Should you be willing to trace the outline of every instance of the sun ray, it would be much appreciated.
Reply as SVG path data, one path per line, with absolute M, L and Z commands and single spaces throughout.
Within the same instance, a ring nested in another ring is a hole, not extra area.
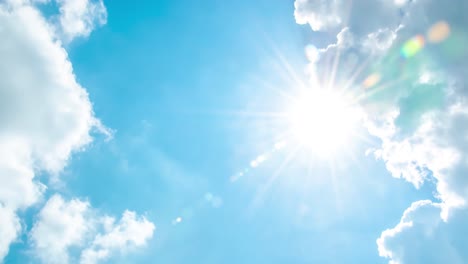
M 256 118 L 284 118 L 285 114 L 283 112 L 263 111 L 249 111 L 243 110 L 245 111 L 239 110 L 220 110 L 218 111 L 210 111 L 210 114 L 216 115 L 231 116 L 249 117 Z
M 339 90 L 343 92 L 347 90 L 354 84 L 356 80 L 372 60 L 372 56 L 368 56 L 364 62 L 362 63 L 361 64 L 352 75 L 351 77 L 347 79 L 345 83 Z
M 338 180 L 336 174 L 336 166 L 333 159 L 329 160 L 328 165 L 330 171 L 330 175 L 329 179 L 331 180 L 331 187 L 333 191 L 335 206 L 336 211 L 339 213 L 342 211 L 342 199 L 340 195 L 339 181 Z
M 359 163 L 354 147 L 362 142 L 375 144 L 366 135 L 357 130 L 364 120 L 360 113 L 362 100 L 369 91 L 360 90 L 351 90 L 373 59 L 372 54 L 350 72 L 349 78 L 343 79 L 340 73 L 342 58 L 342 49 L 338 48 L 333 55 L 328 57 L 329 61 L 324 74 L 318 75 L 317 69 L 310 68 L 306 79 L 299 74 L 281 51 L 272 42 L 274 75 L 285 81 L 285 87 L 253 76 L 258 86 L 265 88 L 279 97 L 278 109 L 272 112 L 266 111 L 229 111 L 229 114 L 258 118 L 257 124 L 261 130 L 267 128 L 273 136 L 275 143 L 279 140 L 288 143 L 287 152 L 284 159 L 268 178 L 261 185 L 255 193 L 248 210 L 252 211 L 262 204 L 266 196 L 274 184 L 291 162 L 303 162 L 307 160 L 305 164 L 306 173 L 296 180 L 305 188 L 309 188 L 318 180 L 324 180 L 313 176 L 315 169 L 328 164 L 329 179 L 337 208 L 341 207 L 340 187 L 341 183 L 337 170 L 341 169 L 340 164 L 345 160 L 355 164 Z M 247 174 L 262 173 L 257 167 L 266 165 L 262 162 L 258 162 L 246 172 L 242 171 L 242 176 L 236 175 L 232 183 L 236 182 Z M 380 89 L 380 83 L 378 87 L 372 89 Z M 313 67 L 312 62 L 309 66 Z
M 283 161 L 273 174 L 269 177 L 266 183 L 262 185 L 258 191 L 256 192 L 255 196 L 251 205 L 252 210 L 253 209 L 259 206 L 263 201 L 264 197 L 271 187 L 272 185 L 281 174 L 285 168 L 293 159 L 297 153 L 299 149 L 300 148 L 296 146 L 295 148 L 291 150 Z
M 269 83 L 262 79 L 255 76 L 256 77 L 253 77 L 255 81 L 259 82 L 263 87 L 275 92 L 284 99 L 291 100 L 293 99 L 293 97 L 290 92 L 288 93 L 286 89 L 283 89 L 270 83 Z
M 285 69 L 284 73 L 287 73 L 288 79 L 290 79 L 294 84 L 295 85 L 290 87 L 295 87 L 301 89 L 305 88 L 307 86 L 303 79 L 298 76 L 298 75 L 290 63 L 286 60 L 284 56 L 278 48 L 274 45 L 272 45 L 273 50 L 275 55 L 276 55 L 279 62 L 281 62 L 280 65 L 281 66 Z M 280 71 L 281 75 L 284 71 Z
M 361 103 L 362 101 L 367 99 L 385 90 L 386 89 L 395 85 L 406 80 L 407 79 L 405 76 L 401 76 L 401 77 L 395 80 L 387 82 L 388 83 L 382 83 L 382 84 L 367 91 L 363 92 L 358 96 L 356 96 L 355 101 L 355 103 Z
M 337 50 L 334 57 L 334 61 L 332 67 L 330 71 L 330 75 L 328 78 L 328 83 L 326 87 L 326 89 L 332 89 L 333 86 L 334 88 L 336 75 L 337 72 L 340 60 L 340 57 L 342 49 L 339 47 L 337 47 Z

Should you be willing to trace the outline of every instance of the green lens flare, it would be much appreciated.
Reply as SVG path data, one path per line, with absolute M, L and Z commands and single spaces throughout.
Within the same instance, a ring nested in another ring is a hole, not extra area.
M 406 42 L 403 46 L 401 50 L 401 55 L 405 58 L 409 58 L 414 56 L 415 55 L 424 47 L 425 41 L 424 37 L 420 35 L 417 35 L 411 39 Z

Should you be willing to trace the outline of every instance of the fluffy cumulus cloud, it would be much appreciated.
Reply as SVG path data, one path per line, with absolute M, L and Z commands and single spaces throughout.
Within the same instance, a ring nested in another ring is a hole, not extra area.
M 95 27 L 106 23 L 107 19 L 107 12 L 104 4 L 102 0 L 56 0 L 60 10 L 59 20 L 60 22 L 60 27 L 66 41 L 69 41 L 76 37 L 84 36 L 88 36 Z
M 11 209 L 0 206 L 0 259 L 2 259 L 8 254 L 9 246 L 11 241 L 15 240 L 21 230 L 21 228 L 19 220 L 15 213 Z
M 294 14 L 297 22 L 301 24 L 309 23 L 313 30 L 323 30 L 340 25 L 342 22 L 342 12 L 341 1 L 337 0 L 333 0 L 329 1 L 325 0 L 296 0 L 294 4 L 295 8 L 295 12 Z
M 148 240 L 152 237 L 155 226 L 144 217 L 139 217 L 133 212 L 125 211 L 121 219 L 116 224 L 114 218 L 110 217 L 104 218 L 104 232 L 97 235 L 89 248 L 85 249 L 82 253 L 80 263 L 85 264 L 91 264 L 98 263 L 99 261 L 108 259 L 114 253 L 124 254 L 126 251 L 136 247 L 144 246 Z
M 80 149 L 91 140 L 89 132 L 99 121 L 94 118 L 89 100 L 85 90 L 76 82 L 66 52 L 54 38 L 54 34 L 50 26 L 36 8 L 25 4 L 10 5 L 5 3 L 0 6 L 0 33 L 2 40 L 0 44 L 0 52 L 2 59 L 0 63 L 0 120 L 2 124 L 0 128 L 0 204 L 7 210 L 14 212 L 28 207 L 38 201 L 46 188 L 34 178 L 37 171 L 46 171 L 57 174 L 64 166 L 72 151 Z M 0 236 L 1 244 L 7 246 L 16 236 Z
M 145 246 L 148 240 L 152 238 L 155 226 L 144 217 L 137 216 L 135 212 L 125 211 L 121 219 L 116 223 L 115 218 L 108 216 L 99 214 L 96 209 L 91 208 L 89 203 L 78 199 L 74 199 L 67 201 L 58 195 L 54 195 L 46 204 L 40 212 L 34 225 L 30 233 L 30 238 L 34 252 L 43 263 L 98 263 L 99 261 L 108 259 L 114 254 L 118 253 L 123 254 L 137 247 Z M 72 255 L 72 250 L 83 253 Z M 77 255 L 81 254 L 81 258 Z
M 468 256 L 461 244 L 453 245 L 457 240 L 464 239 L 460 235 L 467 226 L 468 216 L 466 206 L 468 199 L 468 181 L 466 177 L 468 170 L 468 126 L 468 110 L 465 98 L 461 97 L 442 110 L 435 110 L 424 114 L 416 130 L 409 135 L 403 137 L 400 133 L 389 134 L 381 136 L 383 142 L 381 148 L 376 151 L 376 155 L 385 161 L 388 169 L 394 177 L 403 178 L 412 183 L 417 187 L 427 181 L 436 181 L 435 198 L 441 202 L 436 203 L 425 201 L 415 203 L 406 211 L 399 224 L 394 228 L 383 232 L 378 241 L 380 255 L 389 258 L 395 263 L 466 263 Z M 397 118 L 390 118 L 394 126 Z M 429 260 L 426 252 L 431 252 Z
M 385 0 L 379 0 L 375 1 L 363 0 L 348 1 L 342 0 L 296 0 L 294 4 L 295 8 L 295 14 L 296 22 L 300 24 L 309 24 L 314 31 L 331 31 L 345 27 L 350 27 L 352 31 L 363 35 L 377 30 L 384 27 L 398 27 L 401 17 L 400 8 L 391 1 Z
M 43 173 L 56 179 L 65 166 L 73 153 L 86 147 L 92 140 L 91 134 L 93 130 L 109 135 L 108 131 L 94 115 L 91 102 L 85 89 L 77 82 L 66 50 L 61 44 L 80 36 L 87 36 L 96 25 L 105 23 L 106 11 L 102 1 L 75 0 L 56 0 L 57 14 L 46 18 L 37 6 L 50 1 L 18 0 L 8 0 L 0 3 L 0 70 L 0 262 L 8 253 L 10 244 L 19 239 L 20 234 L 29 228 L 22 225 L 18 213 L 40 202 L 48 188 L 36 178 L 38 173 Z M 39 221 L 34 227 L 30 237 L 35 247 L 56 250 L 51 253 L 65 259 L 67 247 L 73 246 L 80 242 L 81 234 L 88 228 L 78 229 L 67 229 L 66 220 L 77 224 L 89 222 L 84 219 L 89 207 L 88 203 L 75 200 L 66 203 L 59 197 L 54 196 L 46 205 L 39 215 Z M 46 255 L 39 255 L 44 260 Z
M 55 195 L 49 199 L 38 215 L 38 219 L 34 225 L 30 233 L 30 238 L 35 251 L 43 263 L 69 263 L 68 248 L 75 246 L 77 247 L 83 244 L 86 234 L 91 231 L 92 225 L 89 214 L 90 208 L 89 203 L 75 199 L 70 201 L 65 201 L 60 195 Z
M 382 145 L 380 149 L 376 151 L 376 155 L 385 161 L 387 168 L 394 177 L 403 178 L 418 187 L 426 181 L 433 179 L 437 180 L 437 189 L 438 197 L 444 202 L 444 206 L 447 210 L 444 218 L 448 218 L 449 209 L 463 207 L 468 199 L 468 182 L 465 176 L 468 172 L 468 139 L 467 134 L 468 108 L 464 107 L 466 103 L 463 99 L 462 102 L 451 105 L 447 110 L 430 112 L 421 117 L 421 122 L 416 130 L 410 135 L 398 138 L 399 133 L 381 135 Z M 390 122 L 395 123 L 397 118 L 393 118 Z
M 467 222 L 468 214 L 468 210 L 457 210 L 451 217 L 450 222 L 445 222 L 439 217 L 442 211 L 441 204 L 425 200 L 415 202 L 404 213 L 399 224 L 395 227 L 384 231 L 381 236 L 377 241 L 379 253 L 380 255 L 391 259 L 390 263 L 424 263 L 433 264 L 446 263 L 461 264 L 465 263 L 468 258 L 468 253 L 465 249 L 468 241 L 466 237 L 462 235 L 468 232 L 468 226 Z
M 435 183 L 434 201 L 415 201 L 404 213 L 398 225 L 383 232 L 377 242 L 380 255 L 388 259 L 390 263 L 468 263 L 468 256 L 463 249 L 464 239 L 460 234 L 467 228 L 468 174 L 468 82 L 466 75 L 468 53 L 464 47 L 468 44 L 467 19 L 462 10 L 468 10 L 468 2 L 459 0 L 448 3 L 432 0 L 404 1 L 384 0 L 352 0 L 353 6 L 346 6 L 346 1 L 331 1 L 297 0 L 295 17 L 299 24 L 309 23 L 313 30 L 338 32 L 336 42 L 316 51 L 309 69 L 314 76 L 334 77 L 339 85 L 351 83 L 350 87 L 367 113 L 365 125 L 371 135 L 380 139 L 381 144 L 372 151 L 377 158 L 384 161 L 388 170 L 393 177 L 404 179 L 418 188 L 428 182 Z M 331 20 L 315 21 L 328 12 Z M 337 70 L 335 75 L 329 75 L 334 66 Z M 330 64 L 330 61 L 338 61 L 337 65 Z

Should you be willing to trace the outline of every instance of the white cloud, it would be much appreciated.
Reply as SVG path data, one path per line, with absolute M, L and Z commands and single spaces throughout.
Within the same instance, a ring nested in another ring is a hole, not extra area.
M 335 27 L 347 30 L 349 34 L 337 37 L 338 41 L 319 51 L 318 57 L 308 69 L 312 71 L 324 70 L 318 76 L 326 76 L 331 69 L 329 61 L 340 52 L 337 80 L 345 82 L 363 65 L 367 65 L 351 89 L 358 91 L 368 89 L 362 102 L 368 117 L 366 126 L 370 134 L 381 140 L 381 146 L 373 153 L 382 160 L 393 177 L 404 179 L 418 188 L 426 182 L 435 182 L 434 194 L 439 203 L 423 201 L 414 203 L 405 213 L 399 225 L 384 232 L 379 240 L 379 250 L 381 255 L 389 258 L 391 263 L 468 263 L 468 255 L 460 253 L 460 248 L 450 247 L 451 239 L 456 240 L 460 238 L 457 227 L 466 231 L 468 191 L 468 136 L 468 101 L 466 71 L 468 53 L 458 48 L 468 45 L 467 34 L 465 29 L 468 20 L 463 10 L 468 10 L 468 2 L 459 0 L 448 3 L 434 0 L 408 1 L 383 0 L 379 1 L 367 0 L 352 1 L 354 6 L 345 13 L 347 6 L 333 2 L 305 1 L 296 1 L 296 21 L 301 24 L 309 23 L 314 30 L 328 30 Z M 418 34 L 424 37 L 429 36 L 428 31 L 438 21 L 446 21 L 453 34 L 445 44 L 427 42 L 420 56 L 405 60 L 400 54 L 401 48 L 407 40 Z M 342 22 L 326 25 L 314 24 L 314 18 L 325 15 L 329 11 L 333 20 Z M 364 87 L 359 82 L 372 75 L 375 82 L 372 87 Z M 437 254 L 431 261 L 425 258 L 424 251 Z M 429 230 L 437 235 L 428 235 Z
M 33 163 L 30 152 L 31 151 L 29 146 L 25 139 L 10 136 L 3 138 L 0 136 L 0 204 L 13 210 L 26 208 L 34 203 L 40 198 L 45 187 L 36 181 L 34 179 Z
M 88 36 L 95 26 L 105 24 L 107 13 L 102 1 L 74 0 L 56 0 L 59 11 L 58 17 L 45 17 L 35 5 L 44 3 L 48 1 L 9 0 L 0 4 L 0 80 L 0 176 L 0 262 L 8 253 L 10 244 L 17 240 L 23 229 L 17 212 L 38 203 L 48 188 L 36 179 L 36 174 L 44 171 L 55 180 L 67 163 L 72 153 L 83 149 L 92 139 L 90 132 L 94 129 L 110 137 L 110 132 L 94 116 L 87 92 L 77 83 L 67 52 L 62 46 L 60 40 L 70 41 L 77 36 Z M 116 224 L 103 221 L 114 218 L 98 215 L 88 202 L 77 199 L 65 200 L 59 195 L 54 195 L 47 202 L 36 217 L 36 221 L 29 234 L 29 240 L 37 257 L 44 263 L 69 263 L 74 257 L 78 262 L 79 256 L 70 255 L 71 250 L 83 250 L 83 258 L 93 262 L 108 258 L 115 253 L 124 253 L 134 247 L 143 246 L 153 235 L 154 225 L 144 217 L 138 217 L 134 212 L 126 211 L 120 221 Z M 93 258 L 94 251 L 97 255 Z M 87 245 L 91 246 L 84 250 Z
M 341 11 L 342 1 L 336 0 L 296 0 L 294 4 L 295 8 L 295 13 L 294 13 L 297 23 L 302 24 L 309 24 L 314 31 L 325 30 L 334 27 L 336 27 L 342 23 L 342 16 Z
M 16 239 L 21 230 L 21 226 L 18 218 L 15 213 L 11 210 L 4 207 L 0 203 L 0 261 L 7 255 L 9 251 L 9 247 L 10 243 Z
M 100 123 L 94 118 L 90 101 L 86 92 L 76 81 L 67 53 L 54 38 L 53 33 L 49 25 L 35 8 L 28 6 L 22 6 L 9 11 L 0 7 L 1 31 L 3 41 L 0 44 L 2 59 L 0 66 L 0 89 L 1 99 L 0 118 L 1 122 L 9 125 L 1 127 L 0 138 L 7 142 L 19 145 L 24 164 L 54 173 L 60 172 L 66 163 L 72 151 L 80 149 L 91 141 L 89 131 Z
M 440 197 L 448 207 L 456 207 L 462 205 L 468 196 L 461 186 L 466 186 L 459 175 L 465 172 L 467 138 L 463 136 L 468 128 L 464 124 L 468 111 L 465 106 L 467 101 L 465 89 L 468 85 L 463 72 L 451 71 L 443 65 L 437 65 L 438 61 L 433 58 L 419 61 L 413 60 L 412 68 L 407 71 L 398 73 L 399 65 L 384 57 L 381 62 L 374 62 L 373 70 L 380 70 L 379 74 L 385 78 L 382 82 L 396 81 L 398 74 L 405 75 L 405 80 L 384 90 L 384 94 L 379 100 L 369 96 L 364 106 L 368 111 L 368 120 L 367 127 L 370 133 L 382 139 L 382 147 L 375 153 L 385 161 L 388 169 L 395 177 L 404 178 L 418 187 L 430 176 L 437 180 L 437 190 Z M 312 63 L 319 65 L 326 65 L 327 61 L 341 50 L 340 64 L 337 73 L 346 76 L 337 76 L 345 81 L 351 76 L 349 68 L 356 69 L 348 58 L 356 58 L 362 64 L 375 50 L 391 52 L 399 51 L 397 46 L 395 51 L 390 49 L 394 43 L 401 44 L 417 33 L 426 32 L 432 24 L 444 18 L 452 19 L 451 26 L 457 28 L 466 21 L 459 10 L 468 4 L 458 1 L 448 6 L 439 1 L 410 1 L 396 5 L 394 1 L 385 0 L 379 1 L 359 0 L 353 3 L 347 24 L 337 36 L 337 42 L 319 51 L 319 59 Z M 323 5 L 326 9 L 332 4 L 347 8 L 343 3 L 333 2 L 324 2 L 312 1 L 299 1 L 295 3 L 306 6 L 310 5 L 314 7 L 303 12 L 314 13 L 325 10 L 314 5 Z M 362 10 L 371 10 L 379 15 L 386 9 L 393 13 L 399 9 L 401 14 L 390 19 L 375 19 L 362 16 Z M 378 5 L 375 9 L 361 9 L 357 7 L 369 6 Z M 330 68 L 315 66 L 308 69 L 323 69 L 328 72 Z M 416 104 L 425 97 L 429 98 L 423 103 Z M 462 18 L 457 23 L 452 17 Z M 370 24 L 363 32 L 364 24 Z M 371 90 L 369 94 L 375 93 Z
M 456 103 L 446 110 L 429 112 L 424 115 L 418 128 L 410 135 L 403 137 L 399 134 L 381 136 L 383 146 L 377 151 L 377 155 L 384 160 L 389 171 L 397 178 L 401 177 L 419 187 L 430 176 L 436 179 L 438 196 L 448 209 L 464 206 L 468 198 L 468 183 L 465 176 L 468 171 L 468 138 L 466 137 L 468 117 L 468 108 L 463 107 L 461 103 Z
M 0 58 L 0 121 L 2 125 L 0 129 L 0 203 L 12 212 L 26 208 L 39 201 L 45 187 L 34 178 L 37 171 L 44 171 L 54 174 L 59 173 L 66 164 L 71 153 L 82 148 L 92 140 L 88 132 L 100 122 L 93 115 L 90 101 L 86 92 L 76 81 L 66 51 L 55 41 L 52 28 L 35 7 L 19 4 L 14 6 L 7 4 L 0 4 Z M 6 237 L 0 236 L 0 244 L 7 244 L 14 240 Z M 0 226 L 0 230 L 14 224 L 14 222 Z
M 47 187 L 36 178 L 37 173 L 42 172 L 57 179 L 58 175 L 66 165 L 72 153 L 83 149 L 92 139 L 90 134 L 93 128 L 109 136 L 109 132 L 94 116 L 87 92 L 77 83 L 66 51 L 58 40 L 61 36 L 53 19 L 47 18 L 34 6 L 45 1 L 8 0 L 0 3 L 0 70 L 0 262 L 8 253 L 10 244 L 17 240 L 24 229 L 16 213 L 40 202 Z M 90 221 L 84 218 L 89 204 L 76 200 L 65 202 L 58 196 L 54 196 L 46 205 L 38 216 L 40 220 L 32 230 L 31 239 L 36 247 L 43 249 L 40 258 L 52 257 L 45 261 L 49 263 L 56 257 L 66 258 L 66 248 L 78 244 L 84 231 L 79 225 Z M 85 1 L 81 3 L 70 1 L 60 1 L 62 24 L 68 34 L 85 35 L 92 29 L 90 21 L 94 21 L 91 17 L 97 14 L 98 7 L 91 7 L 97 3 Z M 84 21 L 84 27 L 71 27 L 80 17 Z
M 107 217 L 104 226 L 105 231 L 101 234 L 97 235 L 89 248 L 85 249 L 82 253 L 80 263 L 85 264 L 93 264 L 108 259 L 111 255 L 116 253 L 123 254 L 127 251 L 137 247 L 145 246 L 148 240 L 152 238 L 155 227 L 154 224 L 149 221 L 144 217 L 139 217 L 133 212 L 129 211 L 125 211 L 119 222 L 115 224 L 115 219 Z
M 400 7 L 396 5 L 392 1 L 388 0 L 372 1 L 374 0 L 357 0 L 353 1 L 335 0 L 296 0 L 294 4 L 295 8 L 294 16 L 298 24 L 309 24 L 314 31 L 334 31 L 338 28 L 348 27 L 360 37 L 364 36 L 381 28 L 387 27 L 396 28 L 400 23 L 401 18 L 400 11 Z
M 148 240 L 152 238 L 155 226 L 144 217 L 137 216 L 135 212 L 125 211 L 121 219 L 115 224 L 115 218 L 99 214 L 95 209 L 91 208 L 88 202 L 77 199 L 65 200 L 59 195 L 53 195 L 40 212 L 29 235 L 33 251 L 42 263 L 82 263 L 96 263 L 109 258 L 116 254 L 123 254 L 136 248 L 145 246 Z M 82 252 L 77 255 L 71 252 Z
M 68 249 L 73 246 L 81 246 L 87 233 L 91 232 L 93 223 L 90 217 L 90 209 L 89 203 L 74 199 L 70 201 L 64 201 L 62 197 L 58 195 L 54 195 L 49 200 L 37 216 L 37 220 L 30 233 L 30 238 L 35 251 L 39 258 L 44 263 L 69 263 Z
M 396 30 L 394 30 L 387 28 L 382 28 L 384 29 L 379 29 L 376 31 L 368 34 L 366 39 L 365 37 L 364 41 L 363 46 L 364 51 L 372 53 L 375 52 L 385 52 L 391 47 L 397 36 L 397 34 Z
M 379 240 L 379 248 L 381 255 L 391 259 L 392 263 L 467 263 L 468 255 L 462 253 L 463 249 L 451 247 L 450 239 L 457 240 L 461 234 L 455 230 L 464 227 L 462 223 L 467 221 L 466 207 L 468 199 L 468 181 L 466 177 L 468 170 L 468 117 L 467 98 L 463 90 L 467 83 L 462 76 L 453 75 L 449 77 L 450 82 L 442 82 L 436 75 L 422 71 L 418 71 L 415 77 L 419 80 L 414 84 L 404 86 L 412 92 L 400 93 L 397 102 L 398 114 L 388 117 L 391 112 L 387 112 L 386 122 L 381 122 L 378 117 L 374 116 L 369 127 L 369 131 L 381 139 L 382 143 L 380 149 L 375 152 L 378 157 L 385 161 L 386 167 L 394 177 L 402 178 L 413 184 L 418 188 L 425 182 L 434 181 L 436 186 L 435 197 L 441 201 L 437 204 L 429 203 L 417 203 L 410 207 L 404 215 L 400 224 L 393 229 L 384 232 Z M 441 97 L 435 99 L 440 102 L 435 104 L 431 103 L 434 99 L 434 94 Z M 381 124 L 392 128 L 390 134 Z M 429 235 L 427 230 L 432 230 L 436 235 Z M 421 218 L 420 215 L 424 215 L 429 211 L 433 213 Z M 442 91 L 431 95 L 433 89 Z M 416 217 L 425 221 L 416 221 Z M 431 258 L 427 260 L 428 252 Z M 382 133 L 377 131 L 387 131 Z M 434 223 L 443 223 L 439 225 Z
M 93 30 L 97 26 L 104 25 L 107 21 L 107 10 L 102 0 L 55 0 L 59 6 L 60 15 L 59 18 L 62 32 L 66 41 L 69 41 L 76 37 L 87 37 Z
M 27 6 L 32 7 L 53 2 L 57 8 L 57 14 L 46 18 L 48 20 L 50 29 L 54 31 L 55 38 L 67 43 L 78 37 L 87 37 L 94 29 L 107 23 L 107 11 L 103 0 L 6 0 L 4 7 L 14 9 Z
M 383 127 L 388 126 L 396 128 L 390 133 L 373 133 L 382 139 L 382 146 L 376 153 L 378 157 L 384 160 L 388 169 L 394 177 L 403 178 L 418 187 L 428 181 L 434 181 L 436 185 L 435 196 L 440 202 L 423 201 L 415 202 L 404 214 L 399 224 L 394 228 L 384 231 L 377 242 L 380 255 L 389 259 L 391 263 L 467 263 L 468 257 L 464 248 L 467 241 L 461 242 L 464 233 L 468 232 L 468 211 L 466 207 L 468 198 L 468 181 L 466 177 L 468 170 L 468 140 L 467 136 L 468 128 L 468 108 L 466 108 L 466 100 L 457 95 L 458 100 L 463 102 L 453 102 L 448 95 L 449 106 L 443 109 L 435 109 L 427 112 L 421 117 L 419 125 L 414 132 L 408 134 L 402 133 L 401 128 L 396 125 L 397 114 L 389 117 L 377 131 L 386 131 Z
M 326 48 L 322 49 L 319 50 L 322 55 L 328 55 L 331 53 L 337 53 L 336 49 L 347 49 L 355 46 L 355 36 L 350 30 L 348 27 L 344 27 L 336 36 L 336 43 L 329 44 Z M 313 61 L 316 62 L 317 60 Z
M 465 249 L 467 240 L 462 234 L 468 233 L 468 225 L 466 221 L 468 214 L 467 210 L 458 211 L 453 216 L 449 222 L 444 222 L 440 216 L 442 209 L 440 204 L 425 200 L 413 203 L 404 213 L 399 224 L 391 229 L 385 230 L 377 241 L 378 248 L 380 256 L 390 259 L 390 263 L 396 264 L 413 263 L 438 264 L 446 263 L 461 264 L 465 263 L 468 258 L 468 254 Z

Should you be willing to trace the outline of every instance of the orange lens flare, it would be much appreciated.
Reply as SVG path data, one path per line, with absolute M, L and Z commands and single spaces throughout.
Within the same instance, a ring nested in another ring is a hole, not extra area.
M 450 27 L 448 23 L 444 21 L 439 21 L 430 27 L 427 33 L 427 40 L 432 43 L 440 43 L 447 39 L 450 35 L 451 31 Z

